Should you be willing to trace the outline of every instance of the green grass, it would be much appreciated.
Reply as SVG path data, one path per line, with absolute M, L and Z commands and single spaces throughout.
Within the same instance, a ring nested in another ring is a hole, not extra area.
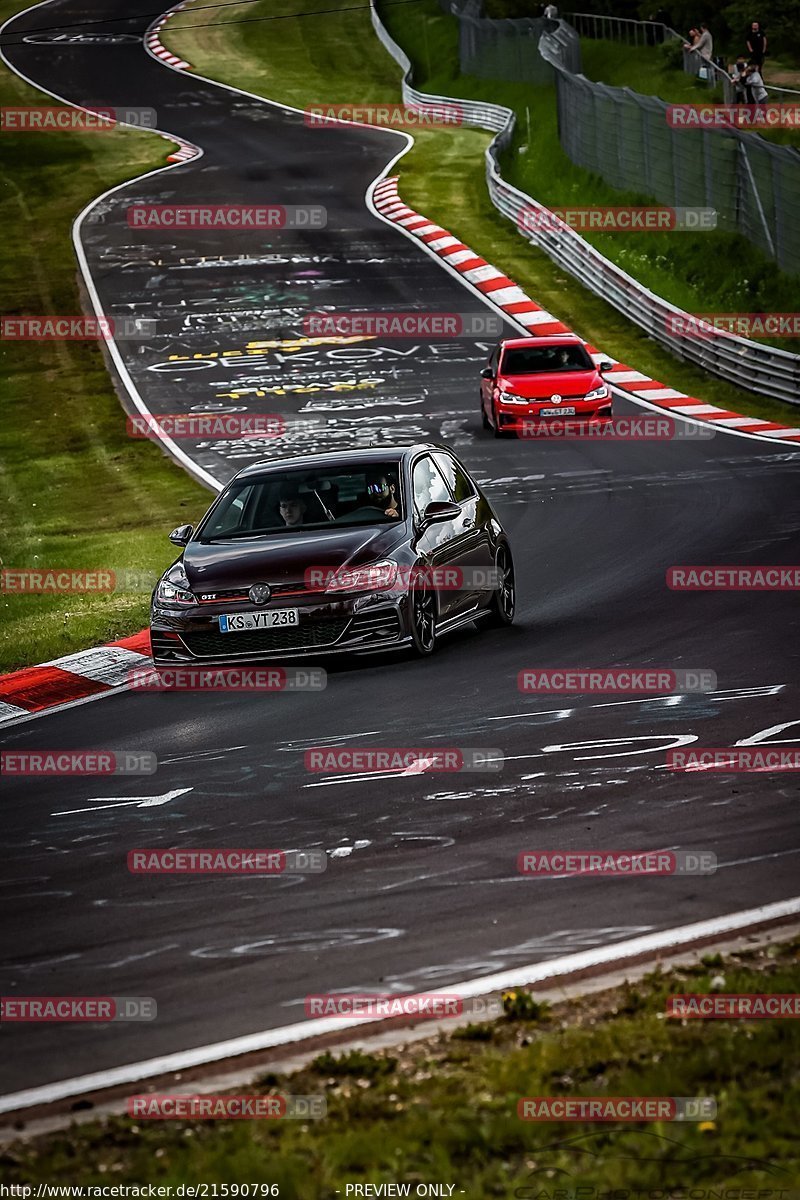
M 647 338 L 618 312 L 563 273 L 549 258 L 526 243 L 490 203 L 485 185 L 483 153 L 491 137 L 473 129 L 417 133 L 414 147 L 397 165 L 401 194 L 408 203 L 453 232 L 524 287 L 533 298 L 613 356 L 689 394 L 738 411 L 786 423 L 798 419 L 795 406 L 760 398 L 678 361 Z M 227 9 L 203 12 L 203 28 L 188 28 L 198 20 L 189 7 L 170 22 L 169 44 L 202 73 L 297 107 L 319 101 L 398 101 L 400 72 L 378 44 L 365 11 L 339 12 L 273 22 L 256 18 L 298 12 L 298 0 L 253 4 L 248 23 L 233 23 Z M 530 105 L 537 157 L 503 169 L 535 197 L 563 204 L 575 190 L 583 202 L 624 203 L 627 198 L 568 162 L 556 141 L 551 92 L 524 85 L 459 78 L 455 20 L 442 14 L 432 0 L 421 0 L 420 5 L 386 5 L 382 11 L 386 23 L 417 64 L 417 86 L 455 96 L 476 96 L 517 107 L 521 113 L 520 130 L 526 134 L 525 106 Z M 711 265 L 729 280 L 749 279 L 753 292 L 738 303 L 702 303 L 701 286 L 708 273 L 708 257 L 686 267 L 696 289 L 684 292 L 690 312 L 755 308 L 754 295 L 774 301 L 760 305 L 767 311 L 791 311 L 798 307 L 798 284 L 783 277 L 740 238 L 715 234 Z M 659 238 L 659 253 L 647 234 L 645 247 L 626 251 L 624 244 L 607 235 L 602 241 L 603 252 L 623 253 L 621 263 L 634 274 L 650 270 L 652 290 L 690 289 L 690 283 L 674 278 L 669 264 L 689 251 L 674 245 L 679 238 L 698 242 L 687 234 Z M 538 178 L 526 179 L 530 161 L 546 164 Z M 311 0 L 302 0 L 302 8 L 317 9 Z
M 208 494 L 168 461 L 153 443 L 131 441 L 125 433 L 125 416 L 112 387 L 100 347 L 94 342 L 0 342 L 4 375 L 0 443 L 4 500 L 0 556 L 8 568 L 138 569 L 153 575 L 175 556 L 164 534 L 185 518 L 196 517 L 208 503 Z M 70 224 L 87 202 L 110 186 L 165 163 L 170 143 L 152 134 L 119 129 L 108 133 L 3 133 L 4 165 L 0 174 L 1 267 L 5 286 L 4 313 L 13 315 L 78 314 L 81 310 Z M 89 596 L 0 594 L 0 671 L 28 665 L 140 630 L 146 622 L 149 595 L 141 591 Z M 0 74 L 0 102 L 5 106 L 53 104 L 52 99 L 32 89 L 4 66 Z M 16 0 L 0 4 L 3 19 L 22 7 Z
M 649 977 L 613 991 L 541 1008 L 536 1018 L 517 1016 L 519 996 L 505 998 L 514 1015 L 472 1027 L 469 1035 L 436 1034 L 390 1053 L 327 1052 L 291 1077 L 271 1074 L 236 1092 L 325 1096 L 328 1116 L 313 1121 L 135 1121 L 119 1116 L 10 1146 L 0 1157 L 5 1184 L 67 1183 L 72 1185 L 234 1183 L 276 1184 L 286 1200 L 331 1200 L 349 1184 L 410 1183 L 445 1183 L 470 1200 L 499 1197 L 556 1200 L 577 1195 L 593 1200 L 615 1188 L 667 1196 L 695 1189 L 776 1189 L 736 1195 L 787 1196 L 800 1182 L 798 1151 L 800 1023 L 795 1020 L 666 1020 L 665 1000 L 670 993 L 709 992 L 713 976 L 723 975 L 725 992 L 797 992 L 800 988 L 798 942 L 727 955 L 722 962 Z M 702 1123 L 607 1124 L 524 1122 L 517 1117 L 517 1100 L 526 1096 L 706 1096 L 717 1100 L 717 1119 Z

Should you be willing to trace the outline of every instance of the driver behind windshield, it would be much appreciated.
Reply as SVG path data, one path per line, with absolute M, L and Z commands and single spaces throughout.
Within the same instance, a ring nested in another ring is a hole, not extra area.
M 367 503 L 371 506 L 381 508 L 385 516 L 396 519 L 400 517 L 398 501 L 396 494 L 396 485 L 386 474 L 378 474 L 367 479 Z
M 283 490 L 279 498 L 279 507 L 280 515 L 287 527 L 295 527 L 303 525 L 307 509 L 306 503 L 297 490 Z

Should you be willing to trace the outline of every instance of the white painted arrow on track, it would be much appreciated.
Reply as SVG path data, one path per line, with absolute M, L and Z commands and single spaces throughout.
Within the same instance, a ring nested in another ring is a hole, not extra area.
M 88 798 L 86 804 L 96 804 L 96 807 L 61 811 L 52 813 L 51 816 L 72 815 L 80 813 L 98 811 L 105 809 L 129 806 L 144 808 L 159 806 L 168 803 L 172 800 L 193 790 L 192 786 L 172 790 L 160 795 L 147 797 L 143 796 L 128 798 L 118 797 L 98 798 Z M 97 804 L 98 800 L 104 803 Z

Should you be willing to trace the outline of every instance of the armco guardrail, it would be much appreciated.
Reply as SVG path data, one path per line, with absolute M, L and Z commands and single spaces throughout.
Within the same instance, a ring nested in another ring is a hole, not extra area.
M 489 130 L 497 133 L 486 150 L 486 179 L 491 200 L 500 213 L 515 223 L 520 233 L 593 292 L 604 299 L 678 357 L 691 362 L 710 373 L 744 389 L 800 405 L 800 356 L 723 332 L 709 338 L 685 337 L 670 331 L 675 318 L 687 321 L 690 315 L 656 295 L 603 256 L 570 227 L 555 221 L 545 206 L 501 178 L 499 154 L 512 141 L 515 119 L 513 111 L 500 105 L 422 93 L 412 86 L 412 63 L 381 22 L 374 0 L 370 0 L 372 23 L 379 40 L 403 70 L 402 97 L 406 105 L 441 110 L 442 104 L 459 107 L 465 125 Z M 538 48 L 549 61 L 558 61 L 557 35 L 543 35 Z M 539 213 L 539 228 L 530 228 L 535 221 Z

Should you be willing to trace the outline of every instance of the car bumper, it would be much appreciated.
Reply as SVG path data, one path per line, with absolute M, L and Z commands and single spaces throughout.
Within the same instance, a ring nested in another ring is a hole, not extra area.
M 410 641 L 404 598 L 379 593 L 331 602 L 309 601 L 291 603 L 299 610 L 297 626 L 223 633 L 219 629 L 219 616 L 226 612 L 264 612 L 254 606 L 230 605 L 213 606 L 213 612 L 194 608 L 181 612 L 156 606 L 152 610 L 150 627 L 153 658 L 158 663 L 208 665 L 223 663 L 248 663 L 320 656 L 339 653 L 363 653 L 402 648 Z
M 610 396 L 597 401 L 579 401 L 565 403 L 562 408 L 575 408 L 574 414 L 542 417 L 540 411 L 541 406 L 513 406 L 498 404 L 496 410 L 499 429 L 517 433 L 523 436 L 537 436 L 537 432 L 547 437 L 548 428 L 553 432 L 564 425 L 577 426 L 589 422 L 603 422 L 612 417 L 612 400 Z

